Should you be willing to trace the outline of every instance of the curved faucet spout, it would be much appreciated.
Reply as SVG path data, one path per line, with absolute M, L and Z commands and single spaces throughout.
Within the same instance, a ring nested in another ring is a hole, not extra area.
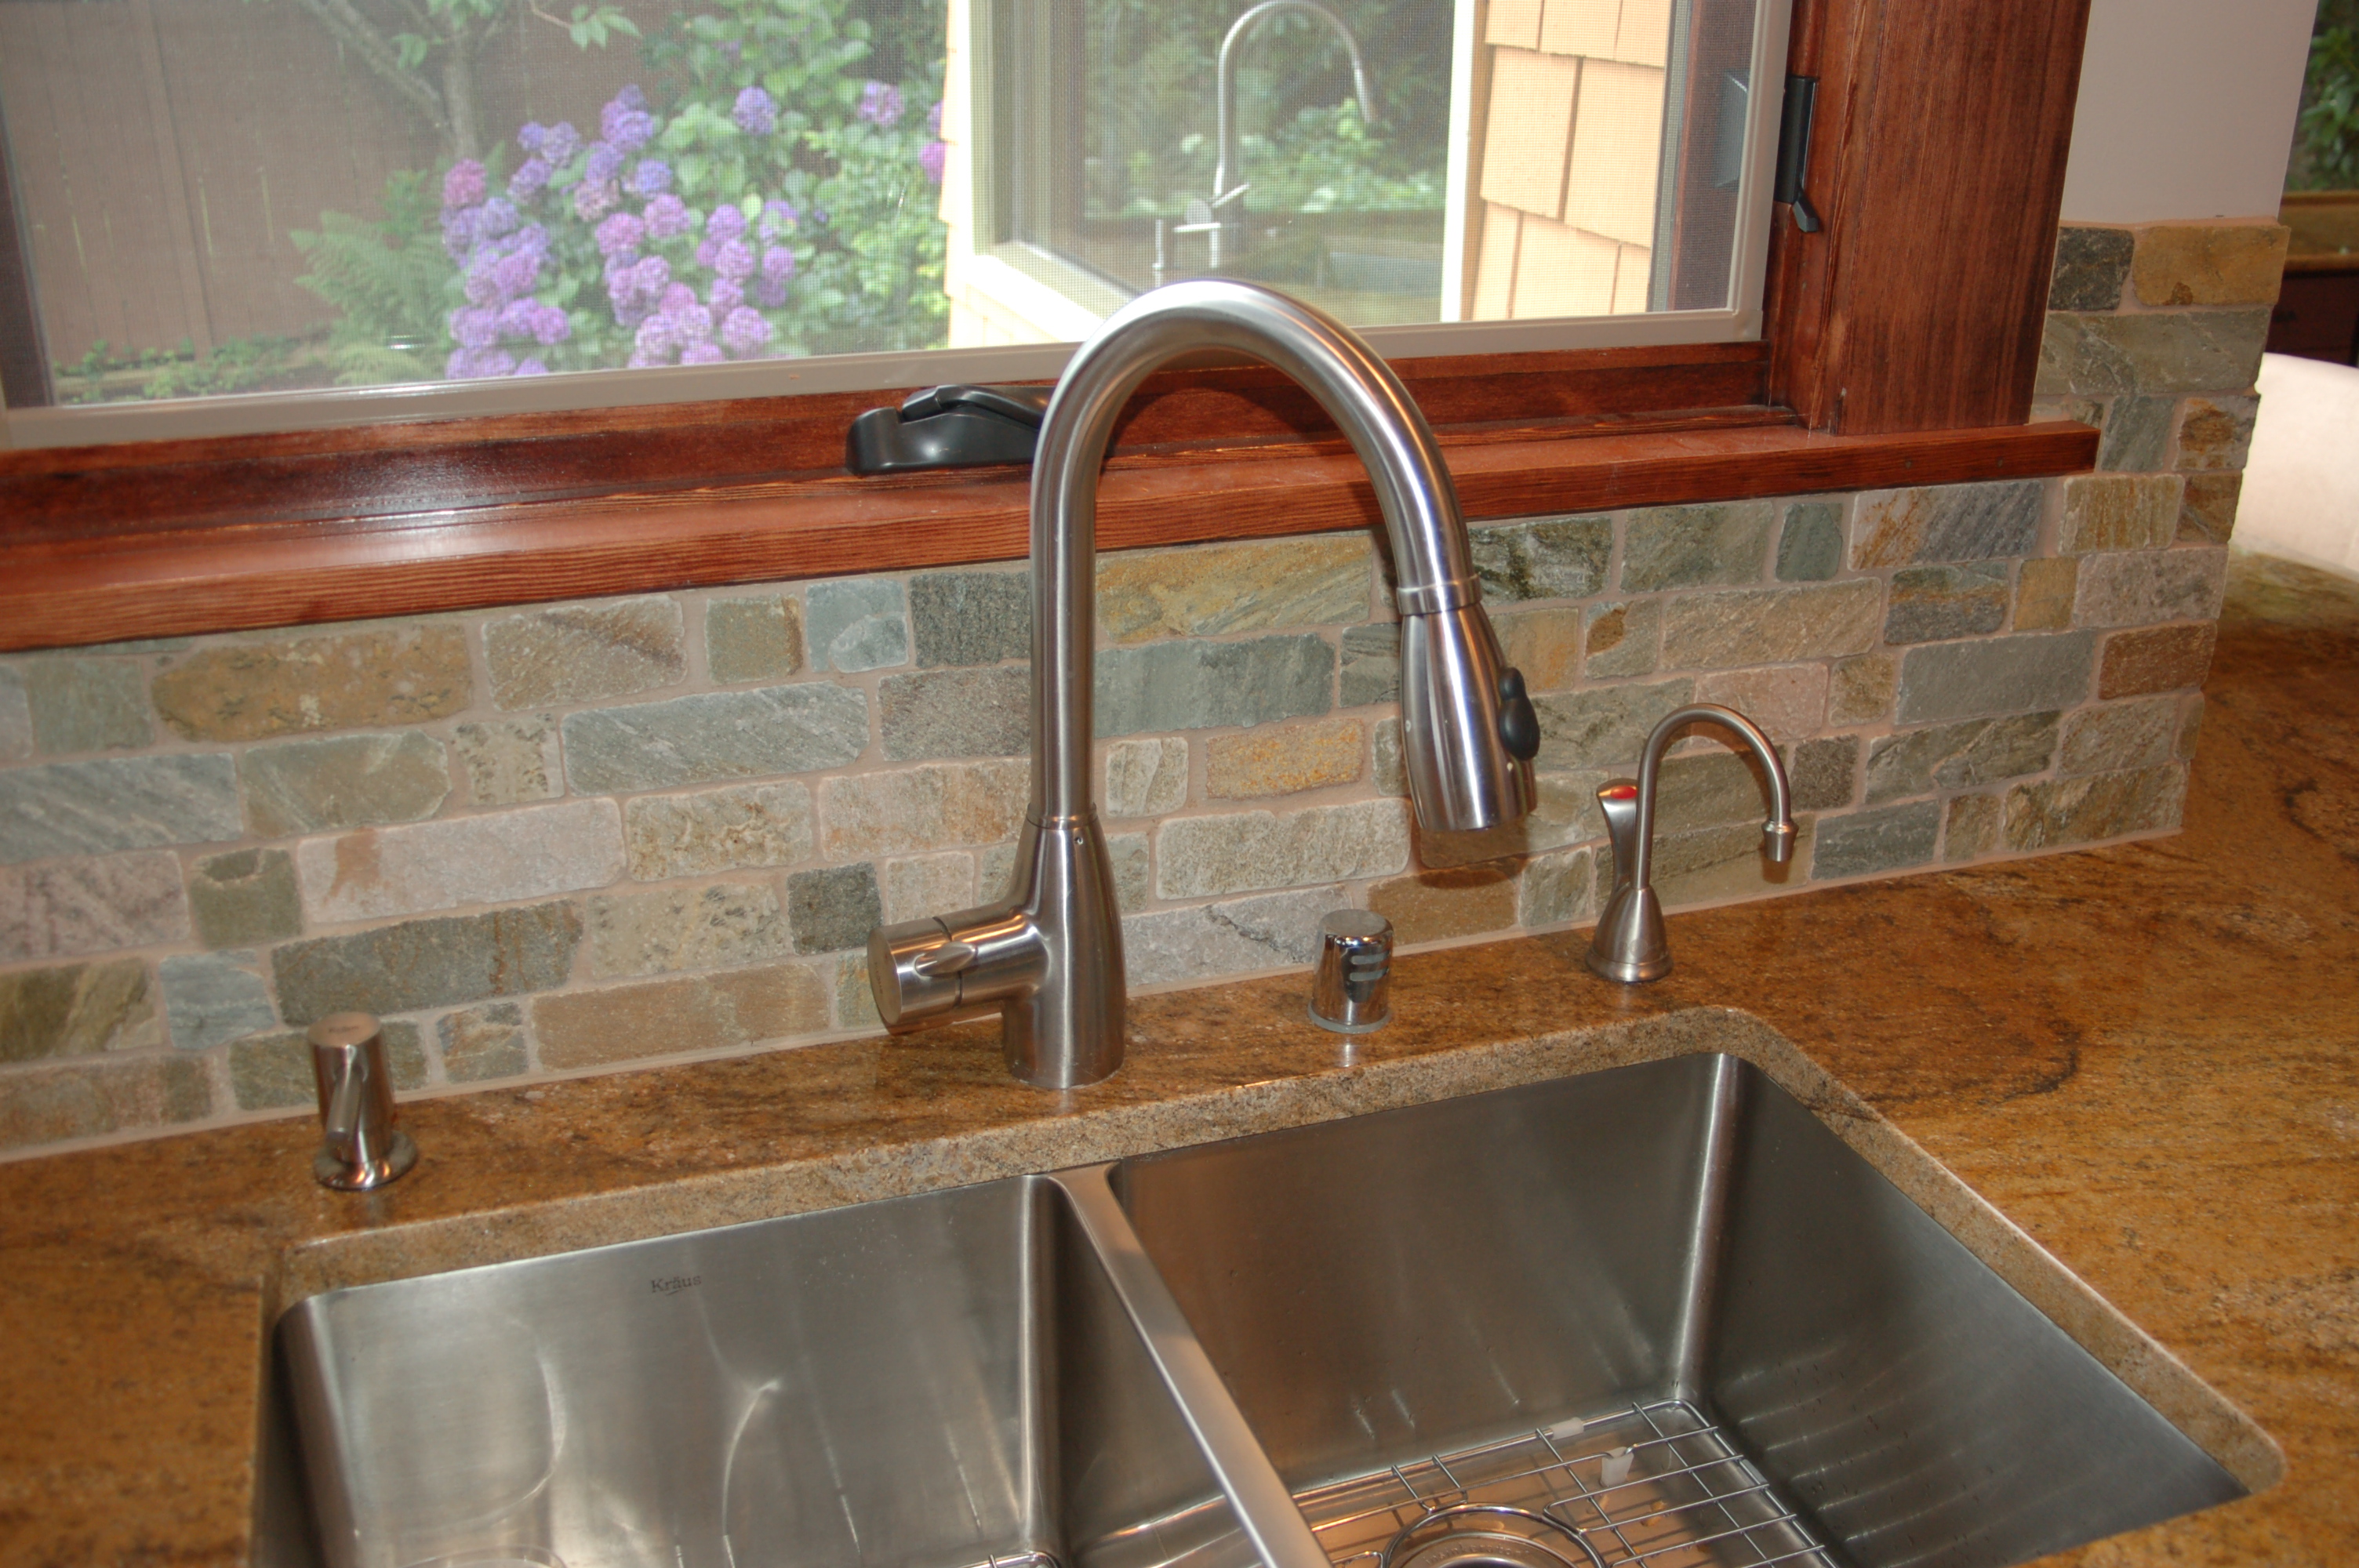
M 1369 81 L 1356 36 L 1339 15 L 1316 0 L 1261 0 L 1239 16 L 1227 32 L 1218 52 L 1216 76 L 1216 163 L 1212 198 L 1215 209 L 1234 190 L 1242 168 L 1236 144 L 1235 68 L 1243 42 L 1260 23 L 1277 13 L 1299 11 L 1322 20 L 1337 36 L 1347 51 L 1362 122 L 1373 127 L 1377 118 Z
M 1037 449 L 1031 494 L 1033 759 L 1030 802 L 1008 892 L 999 904 L 877 929 L 870 942 L 871 979 L 884 1021 L 896 1030 L 987 1006 L 1001 1011 L 1010 1070 L 1033 1084 L 1064 1088 L 1102 1079 L 1121 1065 L 1126 1004 L 1118 908 L 1093 793 L 1096 496 L 1100 470 L 1117 416 L 1142 379 L 1180 352 L 1223 347 L 1261 359 L 1298 380 L 1331 413 L 1367 468 L 1391 545 L 1401 622 L 1403 759 L 1414 810 L 1429 828 L 1477 829 L 1516 820 L 1531 808 L 1538 730 L 1520 674 L 1507 667 L 1484 610 L 1463 520 L 1431 430 L 1389 367 L 1344 327 L 1317 310 L 1256 285 L 1202 278 L 1172 285 L 1131 301 L 1075 353 L 1049 406 Z

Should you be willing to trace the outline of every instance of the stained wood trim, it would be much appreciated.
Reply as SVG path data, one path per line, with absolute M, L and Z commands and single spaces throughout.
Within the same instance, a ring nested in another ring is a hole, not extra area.
M 329 527 L 288 522 L 219 524 L 146 536 L 60 540 L 9 549 L 0 568 L 0 648 L 14 649 L 340 621 L 671 589 L 1020 559 L 1026 554 L 1027 477 L 1021 470 L 881 487 L 839 476 L 477 508 Z M 1456 442 L 1446 451 L 1463 504 L 1473 518 L 2080 471 L 2093 464 L 2098 432 L 2075 423 L 1866 438 L 1816 435 L 1791 425 Z M 1107 548 L 1286 535 L 1373 524 L 1378 519 L 1364 470 L 1350 454 L 1310 447 L 1282 453 L 1225 453 L 1186 463 L 1146 456 L 1114 464 L 1101 488 L 1100 543 Z

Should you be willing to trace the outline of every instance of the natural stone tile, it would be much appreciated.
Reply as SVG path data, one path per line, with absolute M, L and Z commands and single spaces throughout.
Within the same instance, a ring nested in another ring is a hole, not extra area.
M 2142 770 L 2028 783 L 2011 788 L 2006 798 L 2004 828 L 2006 847 L 2019 851 L 2042 849 L 2173 827 L 2180 825 L 2186 787 L 2185 765 L 2172 762 Z
M 1520 879 L 1518 923 L 1528 928 L 1549 927 L 1585 919 L 1594 914 L 1593 854 L 1587 848 L 1536 856 L 1526 864 Z
M 1158 737 L 1113 741 L 1106 748 L 1104 787 L 1105 813 L 1112 817 L 1161 816 L 1178 809 L 1186 803 L 1190 768 L 1187 741 L 1178 737 Z
M 1115 737 L 1140 732 L 1251 725 L 1327 713 L 1332 706 L 1336 661 L 1335 647 L 1316 635 L 1277 635 L 1240 642 L 1169 641 L 1098 652 L 1095 666 L 1095 724 L 1099 737 Z
M 15 665 L 0 665 L 0 764 L 25 761 L 33 755 L 32 721 L 23 673 Z
M 1749 752 L 1717 746 L 1668 758 L 1658 776 L 1656 821 L 1659 831 L 1685 831 L 1702 827 L 1750 822 L 1757 825 L 1767 819 L 1770 795 L 1766 776 Z M 1725 740 L 1729 747 L 1737 743 L 1723 730 L 1699 728 L 1691 733 L 1708 740 Z
M 2107 423 L 2108 406 L 2104 401 L 2066 394 L 2035 399 L 2030 407 L 2027 422 L 2039 423 L 2061 420 L 2077 422 L 2102 427 Z
M 1911 648 L 1903 660 L 1897 714 L 1898 723 L 1909 725 L 1989 715 L 2059 709 L 2079 704 L 2087 695 L 2095 653 L 2093 633 L 2080 632 L 2007 636 Z
M 196 937 L 209 948 L 255 946 L 300 935 L 302 921 L 292 856 L 282 849 L 247 849 L 198 860 L 189 875 L 188 892 Z
M 1115 888 L 1117 911 L 1126 914 L 1143 908 L 1152 898 L 1152 868 L 1150 841 L 1146 832 L 1110 836 L 1106 844 Z M 1004 877 L 995 886 L 1006 887 Z
M 2178 428 L 2177 467 L 2183 470 L 2242 470 L 2246 465 L 2260 399 L 2254 395 L 2216 394 L 2189 398 L 2182 405 Z
M 465 708 L 473 698 L 472 676 L 465 639 L 458 627 L 441 622 L 268 642 L 219 644 L 199 650 L 155 676 L 150 690 L 155 708 L 169 727 L 185 740 L 242 741 L 314 730 L 404 725 L 448 717 Z
M 1408 787 L 1401 749 L 1401 723 L 1397 717 L 1378 720 L 1373 728 L 1371 744 L 1371 784 L 1377 792 L 1387 796 L 1407 797 Z
M 1505 613 L 1494 619 L 1507 665 L 1521 671 L 1529 691 L 1562 690 L 1578 684 L 1583 654 L 1582 612 L 1573 608 L 1555 608 Z
M 1800 818 L 1791 860 L 1776 866 L 1766 860 L 1760 818 L 1750 821 L 1674 833 L 1658 833 L 1651 863 L 1651 881 L 1666 908 L 1722 902 L 1799 886 L 1808 878 L 1815 828 L 1811 818 Z M 1602 848 L 1598 853 L 1601 905 L 1612 890 L 1607 881 L 1610 855 Z
M 571 903 L 552 903 L 470 915 L 431 918 L 280 946 L 269 957 L 282 1018 L 299 1029 L 335 1011 L 360 1011 L 386 1016 L 552 989 L 566 983 L 582 928 L 580 914 Z
M 1933 860 L 1944 811 L 1939 801 L 1926 801 L 1818 819 L 1810 875 L 1812 881 L 1862 875 L 1927 864 Z
M 277 1027 L 277 1022 L 254 951 L 237 951 L 168 957 L 159 963 L 159 973 L 171 1043 L 181 1050 L 204 1050 Z
M 1328 887 L 1276 893 L 1125 917 L 1123 940 L 1127 979 L 1133 987 L 1206 980 L 1216 977 L 1310 964 L 1317 956 L 1317 924 L 1326 913 L 1347 904 L 1343 888 Z
M 784 594 L 717 599 L 705 605 L 704 628 L 707 669 L 713 683 L 725 685 L 777 680 L 799 673 L 803 666 L 803 612 L 800 601 Z
M 1797 811 L 1824 811 L 1849 806 L 1854 801 L 1861 741 L 1857 735 L 1816 738 L 1787 751 L 1783 759 L 1788 776 L 1792 808 Z
M 900 665 L 909 659 L 908 623 L 902 585 L 888 579 L 864 578 L 814 583 L 807 590 L 806 622 L 812 670 L 851 673 Z
M 482 632 L 495 706 L 505 711 L 623 697 L 679 683 L 686 673 L 682 616 L 679 603 L 666 595 L 536 609 L 486 622 Z
M 1406 945 L 1506 930 L 1518 924 L 1518 879 L 1513 871 L 1495 864 L 1415 872 L 1377 881 L 1367 889 L 1367 908 L 1393 922 L 1397 942 Z
M 2061 630 L 2071 625 L 2080 563 L 2076 557 L 2036 557 L 2025 560 L 2019 568 L 2012 628 L 2018 632 Z
M 877 1009 L 864 950 L 841 954 L 836 957 L 833 1010 L 834 1026 L 840 1030 L 877 1030 L 883 1027 L 881 1016 Z
M 1031 748 L 1030 674 L 1028 664 L 978 668 L 944 668 L 885 677 L 879 685 L 880 726 L 884 753 L 889 761 L 917 761 L 957 757 L 1029 755 Z
M 117 959 L 0 974 L 0 1062 L 12 1063 L 157 1046 L 165 1044 L 147 968 L 138 959 Z M 16 1079 L 12 1077 L 4 1101 L 16 1093 Z
M 1997 849 L 2001 817 L 2001 800 L 1996 795 L 1959 795 L 1949 802 L 1942 844 L 1943 860 L 1954 864 L 1971 860 Z
M 1021 823 L 1029 790 L 1029 764 L 1019 760 L 935 764 L 830 779 L 822 786 L 821 806 L 826 853 L 832 857 L 893 855 L 995 843 L 1012 837 Z
M 2224 597 L 2227 551 L 2218 548 L 2175 549 L 2099 555 L 2084 557 L 2079 578 L 2074 620 L 2078 625 L 2103 627 L 2142 625 L 2169 621 L 2216 619 Z
M 2065 776 L 2147 768 L 2174 759 L 2180 726 L 2180 705 L 2176 697 L 2159 697 L 2087 708 L 2071 715 L 2064 724 L 2059 773 Z
M 2074 557 L 2099 551 L 2161 548 L 2174 538 L 2181 498 L 2181 480 L 2171 474 L 2100 474 L 2072 476 L 2064 481 L 2064 511 L 2059 538 L 2060 551 Z
M 1653 674 L 1658 665 L 1661 639 L 1662 600 L 1650 599 L 1592 606 L 1584 611 L 1584 676 L 1592 680 Z
M 795 950 L 805 953 L 829 952 L 864 946 L 870 933 L 884 921 L 883 905 L 874 864 L 864 861 L 790 873 L 787 881 L 787 913 Z
M 1733 707 L 1762 727 L 1775 741 L 1790 741 L 1815 733 L 1824 726 L 1830 676 L 1825 664 L 1813 664 L 1723 672 L 1701 677 L 1696 685 L 1697 700 Z
M 2271 305 L 2277 301 L 2291 232 L 2282 224 L 2161 224 L 2137 230 L 2132 276 L 2138 302 L 2148 307 Z
M 1859 654 L 1872 646 L 1882 620 L 1883 584 L 1868 579 L 1818 585 L 1685 595 L 1669 600 L 1665 611 L 1662 660 L 1665 668 L 1724 668 Z
M 301 1032 L 283 1032 L 233 1043 L 227 1054 L 234 1097 L 239 1109 L 251 1110 L 317 1105 L 317 1088 L 308 1041 Z M 399 1092 L 422 1087 L 427 1080 L 427 1061 L 417 1025 L 406 1022 L 386 1021 L 381 1031 L 393 1087 Z
M 435 1024 L 445 1076 L 454 1083 L 476 1082 L 519 1076 L 530 1071 L 529 1050 L 523 1007 L 513 1001 L 497 1001 L 445 1014 Z
M 1898 663 L 1887 654 L 1870 654 L 1836 661 L 1831 667 L 1828 700 L 1830 722 L 1836 725 L 1866 724 L 1887 720 L 1893 710 L 1898 677 Z
M 197 1121 L 212 1114 L 211 1077 L 205 1062 L 193 1058 L 153 1057 L 141 1059 L 64 1064 L 10 1074 L 0 1104 L 0 1150 L 18 1150 L 67 1140 Z
M 1536 778 L 1536 801 L 1532 810 L 1517 821 L 1478 831 L 1439 831 L 1413 822 L 1416 861 L 1424 868 L 1440 870 L 1524 856 L 1603 837 L 1607 830 L 1594 794 L 1606 778 L 1603 770 L 1591 769 L 1567 773 L 1540 772 Z
M 1775 575 L 1779 581 L 1820 581 L 1832 579 L 1843 565 L 1845 543 L 1843 524 L 1843 503 L 1837 501 L 1795 502 L 1786 507 L 1775 560 Z
M 1776 503 L 1765 500 L 1638 509 L 1628 514 L 1619 585 L 1625 592 L 1644 592 L 1687 587 L 1748 584 L 1760 581 L 1777 519 Z
M 2201 694 L 2196 692 L 2181 698 L 2181 716 L 2177 729 L 2173 753 L 2180 762 L 2190 762 L 2195 755 L 2205 710 L 2205 700 Z
M 595 979 L 622 979 L 693 969 L 734 968 L 788 956 L 788 923 L 774 887 L 759 883 L 725 882 L 692 888 L 668 888 L 596 896 L 586 903 L 590 975 Z
M 104 858 L 62 860 L 21 870 L 0 868 L 0 962 L 72 956 L 185 940 L 190 934 L 190 915 L 177 857 L 167 851 L 146 851 Z
M 2050 313 L 2044 336 L 2036 390 L 2043 395 L 2069 392 L 2095 396 L 2131 395 L 2164 395 L 2248 387 L 2255 382 L 2271 314 L 2265 308 L 2125 315 Z
M 458 758 L 467 782 L 470 799 L 476 806 L 507 806 L 555 798 L 563 794 L 559 727 L 553 715 L 542 714 L 522 718 L 461 724 L 452 731 Z
M 1392 874 L 1406 868 L 1409 849 L 1408 816 L 1400 801 L 1386 799 L 1305 808 L 1287 813 L 1256 812 L 1167 820 L 1158 832 L 1158 893 L 1167 899 L 1198 898 L 1254 890 L 1277 889 Z
M 223 842 L 242 838 L 234 765 L 225 754 L 179 754 L 46 764 L 0 772 L 0 862 L 15 862 L 63 855 L 98 854 L 167 845 Z
M 1883 637 L 1886 644 L 1904 644 L 1986 634 L 2000 630 L 2006 622 L 2010 594 L 2006 563 L 1988 562 L 1959 566 L 1940 566 L 1904 568 L 1893 574 Z
M 2164 467 L 2178 413 L 2178 400 L 2172 396 L 2114 396 L 2104 419 L 2098 463 L 2099 469 L 2115 471 L 2142 472 Z
M 813 844 L 811 801 L 808 787 L 798 781 L 741 785 L 676 795 L 642 796 L 625 806 L 624 834 L 629 875 L 636 881 L 789 864 L 809 855 Z
M 1389 621 L 1346 628 L 1342 633 L 1341 706 L 1350 708 L 1399 700 L 1399 623 Z
M 863 692 L 823 683 L 798 685 L 688 696 L 659 702 L 577 712 L 564 719 L 562 732 L 567 776 L 573 790 L 582 794 L 623 793 L 842 767 L 864 751 L 868 739 L 867 701 Z
M 2105 639 L 2099 665 L 2096 696 L 2108 699 L 2200 687 L 2208 672 L 2216 638 L 2216 624 L 2208 622 L 2197 624 L 2165 626 L 2112 634 Z
M 1613 522 L 1610 516 L 1566 516 L 1471 529 L 1473 557 L 1487 600 L 1495 602 L 1547 599 L 1584 599 L 1603 591 L 1613 543 Z
M 154 740 L 154 729 L 139 665 L 128 660 L 80 657 L 60 657 L 34 661 L 25 668 L 23 681 L 37 752 L 49 756 L 147 746 Z
M 973 854 L 962 850 L 897 859 L 886 862 L 882 885 L 885 918 L 896 923 L 962 910 L 977 904 L 977 865 Z
M 559 1069 L 579 1068 L 666 1054 L 734 1047 L 826 1030 L 831 1022 L 831 986 L 809 967 L 796 963 L 535 998 L 530 1011 L 544 1067 Z
M 1914 795 L 1963 789 L 2045 771 L 2056 755 L 2060 715 L 2045 712 L 1934 726 L 1875 741 L 1870 747 L 1866 773 L 1866 803 L 1871 806 Z
M 1852 566 L 1862 568 L 2001 558 L 2026 555 L 2037 545 L 2045 490 L 2042 481 L 2021 480 L 1873 492 L 1861 495 L 1852 546 Z
M 1534 699 L 1543 742 L 1535 765 L 1546 772 L 1636 762 L 1649 731 L 1669 713 L 1693 699 L 1695 682 L 1687 678 L 1648 684 L 1591 688 L 1572 693 L 1542 695 Z
M 986 665 L 1030 656 L 1031 589 L 1028 570 L 920 572 L 908 582 L 908 602 L 917 664 L 921 667 Z
M 1234 734 L 1215 737 L 1207 741 L 1207 795 L 1214 799 L 1245 799 L 1296 793 L 1353 782 L 1361 776 L 1364 746 L 1364 731 L 1357 719 L 1337 718 L 1302 725 L 1267 726 Z
M 270 838 L 349 827 L 416 821 L 434 816 L 447 796 L 451 784 L 449 760 L 442 743 L 415 730 L 394 734 L 358 734 L 281 741 L 248 749 L 237 762 L 248 829 L 256 837 Z
M 2136 243 L 2134 234 L 2126 229 L 2068 226 L 2060 230 L 2048 303 L 2049 310 L 2111 311 L 2118 308 Z
M 2178 541 L 2225 545 L 2232 538 L 2243 477 L 2240 472 L 2203 472 L 2185 476 L 2183 499 L 2175 536 Z
M 305 908 L 321 924 L 397 916 L 475 903 L 507 903 L 608 885 L 621 879 L 625 866 L 620 809 L 611 799 L 589 799 L 305 840 L 294 851 Z
M 1119 645 L 1161 638 L 1206 636 L 1277 628 L 1359 622 L 1368 618 L 1375 567 L 1372 546 L 1362 535 L 1337 535 L 1273 541 L 1129 552 L 1100 557 L 1096 577 L 1099 618 L 1107 638 Z

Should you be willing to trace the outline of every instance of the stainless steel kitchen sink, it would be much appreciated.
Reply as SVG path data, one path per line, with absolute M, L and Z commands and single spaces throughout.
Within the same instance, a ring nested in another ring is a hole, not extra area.
M 299 1457 L 308 1508 L 265 1512 L 259 1558 L 350 1568 L 522 1563 L 578 1568 L 1618 1568 L 1618 1564 L 2006 1564 L 2243 1495 L 2238 1482 L 1758 1069 L 1730 1056 L 1690 1055 L 1068 1172 L 319 1295 L 280 1320 L 274 1436 Z

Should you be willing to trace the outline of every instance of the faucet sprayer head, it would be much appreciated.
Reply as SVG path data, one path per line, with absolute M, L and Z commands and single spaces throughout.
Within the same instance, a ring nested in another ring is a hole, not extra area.
M 1478 604 L 1402 616 L 1400 654 L 1403 758 L 1413 809 L 1428 830 L 1471 831 L 1505 825 L 1527 816 L 1535 802 L 1535 785 L 1529 760 L 1538 749 L 1537 719 L 1520 672 L 1506 665 L 1488 617 Z

